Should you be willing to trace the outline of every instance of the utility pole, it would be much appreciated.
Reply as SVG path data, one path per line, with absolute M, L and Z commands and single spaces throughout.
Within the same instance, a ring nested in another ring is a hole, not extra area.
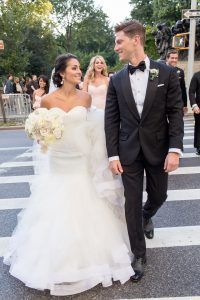
M 191 17 L 190 22 L 190 27 L 189 44 L 188 60 L 187 77 L 187 86 L 189 89 L 190 82 L 193 75 L 194 58 L 195 50 L 195 42 L 196 24 L 196 19 L 194 18 L 192 19 Z M 191 0 L 191 10 L 196 10 L 197 8 L 197 0 Z M 190 105 L 188 102 L 188 107 L 190 107 Z M 188 100 L 189 102 L 189 99 Z

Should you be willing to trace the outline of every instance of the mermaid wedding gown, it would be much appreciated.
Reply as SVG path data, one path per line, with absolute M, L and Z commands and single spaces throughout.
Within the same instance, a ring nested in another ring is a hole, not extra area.
M 134 274 L 131 264 L 131 255 L 123 209 L 123 190 L 119 179 L 114 179 L 107 167 L 108 163 L 106 158 L 103 128 L 103 112 L 97 111 L 89 112 L 84 106 L 77 106 L 68 112 L 55 108 L 62 116 L 65 128 L 63 138 L 59 140 L 50 147 L 46 156 L 45 162 L 39 164 L 40 174 L 36 175 L 31 187 L 31 195 L 28 207 L 19 214 L 18 224 L 13 233 L 9 247 L 4 257 L 4 263 L 9 264 L 11 274 L 22 281 L 29 287 L 41 290 L 49 289 L 52 295 L 71 295 L 85 291 L 100 283 L 105 287 L 111 285 L 113 280 L 118 280 L 123 284 Z

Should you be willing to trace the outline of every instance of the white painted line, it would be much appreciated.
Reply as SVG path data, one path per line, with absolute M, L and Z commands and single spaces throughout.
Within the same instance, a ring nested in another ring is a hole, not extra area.
M 27 161 L 23 162 L 13 161 L 15 162 L 7 162 L 0 164 L 0 168 L 6 168 L 21 167 L 30 167 L 35 165 L 35 162 L 31 161 Z
M 28 157 L 32 157 L 33 153 L 31 152 L 26 152 L 22 154 L 18 156 L 17 155 L 17 160 L 19 158 Z
M 155 235 L 153 239 L 151 240 L 146 239 L 147 247 L 148 248 L 162 248 L 171 247 L 190 246 L 194 245 L 199 246 L 200 244 L 200 226 L 185 226 L 183 227 L 177 227 L 159 228 L 155 228 Z M 9 241 L 10 237 L 0 237 L 0 256 L 3 256 L 8 246 Z
M 185 246 L 200 245 L 200 226 L 184 226 L 182 227 L 177 227 L 159 228 L 155 228 L 155 235 L 153 239 L 151 240 L 146 239 L 147 247 L 148 248 L 153 248 L 172 247 Z
M 194 130 L 184 130 L 185 135 L 187 132 L 187 134 L 190 133 L 194 133 Z
M 193 167 L 181 167 L 174 171 L 169 173 L 169 175 L 173 175 L 188 174 L 199 174 L 200 172 L 200 166 L 197 166 Z
M 4 255 L 8 246 L 8 245 L 10 238 L 8 237 L 1 237 L 0 240 L 0 257 Z
M 34 176 L 35 175 L 27 175 L 23 176 L 0 176 L 0 184 L 15 183 L 31 182 L 33 180 Z
M 186 149 L 190 148 L 194 148 L 193 144 L 187 144 L 189 145 L 184 145 L 185 150 Z
M 180 159 L 189 158 L 195 158 L 193 157 L 198 158 L 200 159 L 200 156 L 195 154 L 196 153 L 183 153 L 183 157 Z
M 188 135 L 190 136 L 184 136 L 183 140 L 193 139 L 195 137 L 192 135 Z
M 200 296 L 188 296 L 186 297 L 172 297 L 156 298 L 158 297 L 154 298 L 156 297 L 152 298 L 130 298 L 132 299 L 128 298 L 129 299 L 122 298 L 117 300 L 200 300 Z
M 26 207 L 29 200 L 29 198 L 9 198 L 7 199 L 0 199 L 0 210 L 4 210 L 17 209 L 21 209 Z
M 168 195 L 167 202 L 170 201 L 181 201 L 188 200 L 186 201 L 195 200 L 200 200 L 200 189 L 185 189 L 181 190 L 168 190 L 167 193 Z M 147 193 L 145 192 L 143 192 L 143 201 L 146 201 L 147 197 Z
M 27 150 L 31 148 L 32 147 L 11 147 L 7 148 L 0 148 L 0 151 L 5 151 L 20 150 Z

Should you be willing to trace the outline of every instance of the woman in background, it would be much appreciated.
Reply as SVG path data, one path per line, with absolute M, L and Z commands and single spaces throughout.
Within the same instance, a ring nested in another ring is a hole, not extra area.
M 103 57 L 99 55 L 92 57 L 85 76 L 83 84 L 83 91 L 86 91 L 91 95 L 92 99 L 92 105 L 96 106 L 97 108 L 104 109 L 105 107 L 106 96 L 109 79 L 107 71 L 107 66 L 105 61 Z
M 48 78 L 44 75 L 40 75 L 39 78 L 39 88 L 33 92 L 33 108 L 36 109 L 40 107 L 42 96 L 46 95 L 47 93 L 48 95 L 49 89 L 49 85 Z

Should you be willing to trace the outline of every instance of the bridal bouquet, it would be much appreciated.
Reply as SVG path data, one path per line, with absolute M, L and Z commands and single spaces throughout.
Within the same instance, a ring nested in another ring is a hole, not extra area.
M 62 118 L 58 111 L 53 110 L 49 110 L 45 108 L 38 108 L 27 117 L 25 124 L 25 130 L 30 138 L 35 140 L 41 145 L 41 149 L 44 153 L 47 150 L 49 145 L 53 143 L 58 139 L 62 138 L 64 128 Z

